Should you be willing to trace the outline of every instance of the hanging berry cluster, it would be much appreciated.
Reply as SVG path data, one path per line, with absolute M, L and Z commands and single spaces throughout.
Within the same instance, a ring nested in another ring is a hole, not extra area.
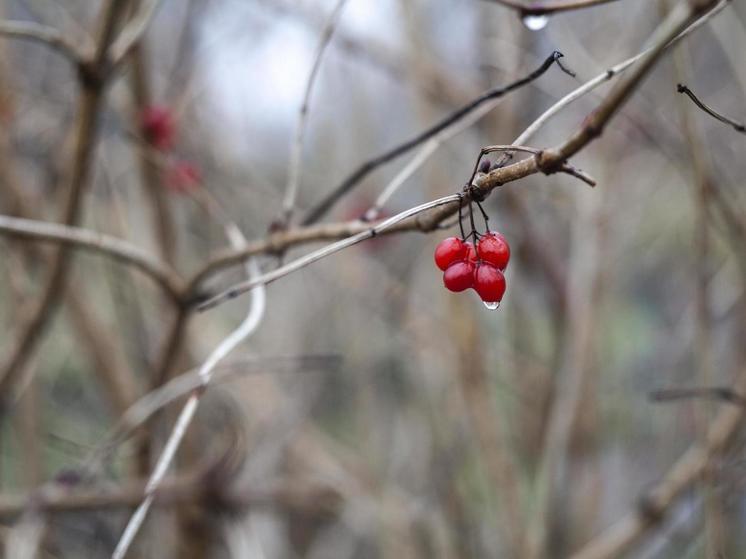
M 485 221 L 485 234 L 478 233 L 474 224 L 472 205 L 470 200 L 469 205 L 469 218 L 471 229 L 469 235 L 464 234 L 461 211 L 459 213 L 459 223 L 461 230 L 461 237 L 450 237 L 443 240 L 437 245 L 434 256 L 436 265 L 444 272 L 443 277 L 444 284 L 447 289 L 454 292 L 461 292 L 471 288 L 475 290 L 488 309 L 493 310 L 498 307 L 506 289 L 506 282 L 503 272 L 507 267 L 510 256 L 510 248 L 504 236 L 498 232 L 489 230 L 488 217 L 479 202 L 475 202 L 480 210 Z

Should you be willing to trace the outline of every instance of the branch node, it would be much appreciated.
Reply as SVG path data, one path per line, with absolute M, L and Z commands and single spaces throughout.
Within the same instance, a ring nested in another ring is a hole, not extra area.
M 107 73 L 102 66 L 98 64 L 93 60 L 82 60 L 77 65 L 77 71 L 80 82 L 84 89 L 92 91 L 100 91 L 104 86 L 107 77 Z
M 538 152 L 534 157 L 537 167 L 543 174 L 548 175 L 557 173 L 565 162 L 557 151 L 553 149 L 546 149 Z

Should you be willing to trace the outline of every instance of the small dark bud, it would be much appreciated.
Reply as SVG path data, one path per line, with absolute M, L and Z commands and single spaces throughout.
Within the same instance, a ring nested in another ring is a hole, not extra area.
M 479 168 L 479 172 L 482 173 L 489 173 L 489 172 L 491 168 L 491 162 L 488 160 L 484 160 L 480 163 Z

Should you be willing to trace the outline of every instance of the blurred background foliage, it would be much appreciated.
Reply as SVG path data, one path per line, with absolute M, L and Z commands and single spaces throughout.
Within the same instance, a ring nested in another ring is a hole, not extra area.
M 268 286 L 268 311 L 259 331 L 233 355 L 237 373 L 209 390 L 178 468 L 238 497 L 246 490 L 302 485 L 310 498 L 230 509 L 209 500 L 157 509 L 137 541 L 137 557 L 521 557 L 511 547 L 508 516 L 519 516 L 518 526 L 531 526 L 551 410 L 566 377 L 581 368 L 582 385 L 564 468 L 556 475 L 545 557 L 564 557 L 637 505 L 637 496 L 661 478 L 722 404 L 688 400 L 666 404 L 649 401 L 651 390 L 694 385 L 729 385 L 744 363 L 745 316 L 743 246 L 702 196 L 694 157 L 704 160 L 711 185 L 744 224 L 744 137 L 706 116 L 675 90 L 680 81 L 728 115 L 746 115 L 746 10 L 742 1 L 733 4 L 664 58 L 598 140 L 572 160 L 599 181 L 594 190 L 566 175 L 535 175 L 496 190 L 484 203 L 493 224 L 514 248 L 506 296 L 498 311 L 488 312 L 473 293 L 447 293 L 432 260 L 434 246 L 449 233 L 387 235 L 339 253 Z M 301 215 L 363 161 L 408 138 L 487 88 L 512 81 L 532 70 L 555 48 L 578 78 L 555 69 L 507 98 L 479 122 L 443 145 L 385 206 L 386 215 L 460 190 L 482 145 L 509 143 L 553 102 L 597 74 L 639 51 L 672 2 L 628 0 L 552 16 L 544 28 L 531 32 L 514 12 L 494 2 L 469 0 L 348 0 L 323 61 L 311 99 L 298 202 Z M 202 184 L 251 239 L 263 237 L 281 207 L 292 137 L 314 50 L 333 3 L 328 1 L 163 0 L 140 50 L 151 102 L 171 109 L 177 126 L 175 147 L 158 166 L 160 175 L 176 159 L 198 166 Z M 155 285 L 141 275 L 97 255 L 76 254 L 69 293 L 29 366 L 35 375 L 0 435 L 2 493 L 19 494 L 75 468 L 122 415 L 98 370 L 114 363 L 131 374 L 139 396 L 147 392 L 173 313 Z M 12 213 L 11 180 L 33 204 L 34 218 L 57 221 L 60 209 L 59 177 L 68 160 L 78 92 L 75 69 L 59 54 L 39 44 L 3 39 L 0 45 L 0 134 L 2 138 L 0 201 L 3 213 Z M 82 226 L 124 238 L 156 255 L 160 251 L 150 198 L 143 187 L 132 66 L 127 64 L 105 98 Z M 703 557 L 713 522 L 724 558 L 745 554 L 742 440 L 715 461 L 711 483 L 692 489 L 654 537 L 634 552 L 636 557 Z M 124 510 L 54 514 L 46 525 L 42 557 L 105 557 L 112 551 L 126 518 Z M 176 237 L 169 259 L 187 275 L 227 245 L 220 227 L 189 194 L 174 192 L 161 180 Z M 37 296 L 45 263 L 25 263 L 21 240 L 1 239 L 0 316 L 3 332 L 12 332 L 28 301 Z M 2 18 L 43 22 L 78 38 L 94 30 L 101 1 L 2 0 Z M 246 301 L 240 299 L 190 320 L 177 373 L 197 365 L 242 317 Z M 356 219 L 408 160 L 408 155 L 376 171 L 334 209 L 328 220 Z M 606 86 L 562 110 L 531 142 L 537 148 L 562 142 L 597 104 Z M 107 486 L 145 477 L 136 467 L 136 442 L 129 441 L 94 482 Z M 210 279 L 213 290 L 241 279 L 237 270 Z M 103 339 L 105 363 L 89 349 L 94 338 Z M 519 495 L 518 511 L 503 492 L 509 485 Z M 156 440 L 167 432 L 168 417 L 151 433 Z M 99 326 L 86 334 L 81 311 Z M 304 245 L 286 253 L 286 261 L 310 250 Z M 328 356 L 309 367 L 299 356 Z

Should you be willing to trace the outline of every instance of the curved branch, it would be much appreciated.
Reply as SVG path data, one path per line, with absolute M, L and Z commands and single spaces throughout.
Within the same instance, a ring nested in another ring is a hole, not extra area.
M 8 20 L 4 21 L 0 21 L 0 36 L 5 36 L 11 38 L 24 39 L 44 44 L 59 52 L 71 61 L 77 64 L 86 58 L 86 54 L 75 44 L 70 41 L 58 30 L 52 27 L 29 21 L 17 21 Z
M 173 298 L 177 299 L 182 291 L 182 283 L 177 273 L 159 260 L 151 256 L 144 251 L 121 239 L 77 227 L 28 219 L 5 216 L 0 216 L 0 234 L 34 240 L 42 242 L 51 242 L 70 246 L 99 253 L 115 260 L 134 267 L 140 270 L 162 286 Z

